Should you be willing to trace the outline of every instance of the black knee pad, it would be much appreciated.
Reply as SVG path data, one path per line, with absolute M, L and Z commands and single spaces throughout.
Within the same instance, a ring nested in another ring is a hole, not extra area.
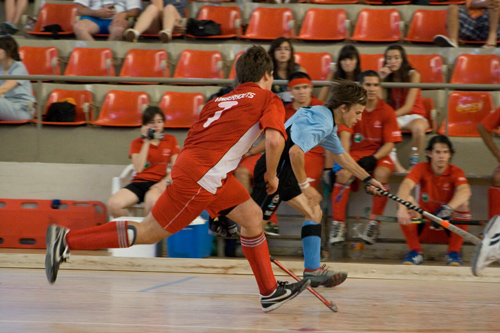
M 322 227 L 321 224 L 315 224 L 311 225 L 303 226 L 301 232 L 301 237 L 302 239 L 310 236 L 317 236 L 321 238 L 321 231 Z

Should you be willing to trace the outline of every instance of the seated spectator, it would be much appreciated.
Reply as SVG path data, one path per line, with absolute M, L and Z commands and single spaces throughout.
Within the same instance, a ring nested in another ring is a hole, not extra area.
M 22 16 L 26 11 L 28 4 L 28 0 L 5 0 L 5 11 L 6 21 L 0 24 L 0 35 L 13 35 L 19 31 L 18 24 Z
M 341 79 L 354 81 L 357 80 L 361 72 L 361 65 L 359 53 L 355 46 L 349 44 L 342 47 L 339 53 L 337 60 L 337 71 L 332 71 L 328 74 L 327 79 L 329 81 L 337 80 Z M 324 102 L 328 96 L 330 86 L 323 86 L 319 92 L 318 99 Z
M 77 6 L 77 14 L 82 18 L 74 24 L 75 37 L 79 40 L 94 41 L 93 35 L 98 34 L 109 34 L 108 40 L 113 41 L 118 40 L 122 40 L 124 31 L 129 27 L 128 19 L 138 17 L 140 13 L 141 4 L 139 0 L 127 0 L 123 1 L 109 0 L 105 2 L 96 0 L 74 0 Z
M 298 71 L 305 72 L 307 71 L 305 69 L 295 62 L 293 46 L 289 38 L 279 37 L 272 41 L 268 53 L 273 61 L 274 69 L 273 76 L 275 80 L 286 80 L 293 73 Z M 272 91 L 278 95 L 285 105 L 286 105 L 292 101 L 292 97 L 286 85 L 281 85 L 273 84 Z
M 454 149 L 448 137 L 441 135 L 437 135 L 430 140 L 426 149 L 428 162 L 419 163 L 413 168 L 400 185 L 397 196 L 404 200 L 412 203 L 444 220 L 459 220 L 470 221 L 469 204 L 471 190 L 464 173 L 460 168 L 449 163 L 454 153 Z M 410 212 L 406 206 L 399 204 L 397 213 L 398 221 L 405 237 L 408 246 L 410 250 L 403 260 L 403 264 L 416 265 L 423 263 L 422 248 L 420 242 L 433 243 L 448 243 L 448 250 L 446 258 L 446 265 L 459 266 L 463 264 L 461 258 L 462 237 L 447 230 L 442 230 L 441 226 L 434 222 L 419 224 L 412 223 L 412 217 L 422 218 L 414 211 Z M 418 185 L 420 186 L 419 197 L 415 198 L 411 196 L 411 191 Z M 468 225 L 460 225 L 456 227 L 468 231 Z
M 409 130 L 411 133 L 411 147 L 417 147 L 418 154 L 421 153 L 425 144 L 425 134 L 430 125 L 426 118 L 426 113 L 419 88 L 389 88 L 387 95 L 388 104 L 392 106 L 395 110 L 399 127 L 402 130 Z M 419 72 L 411 66 L 407 58 L 406 53 L 403 47 L 394 43 L 386 49 L 384 57 L 384 66 L 380 69 L 379 74 L 381 78 L 384 82 L 402 82 L 421 83 L 421 76 Z M 395 164 L 396 168 L 396 172 L 403 173 L 407 172 L 396 159 Z
M 141 132 L 141 137 L 134 139 L 131 144 L 130 149 L 130 157 L 134 166 L 135 174 L 130 184 L 121 189 L 110 197 L 108 201 L 108 209 L 111 216 L 115 218 L 128 215 L 127 208 L 133 205 L 141 202 L 145 202 L 145 216 L 149 213 L 159 197 L 172 182 L 172 176 L 166 172 L 169 164 L 174 164 L 180 150 L 175 136 L 163 133 L 165 122 L 165 117 L 163 111 L 157 107 L 149 106 L 143 113 Z
M 493 140 L 493 131 L 500 126 L 500 108 L 499 108 L 487 116 L 478 124 L 478 130 L 484 142 L 493 155 L 497 160 L 500 163 L 500 150 Z M 500 165 L 498 165 L 495 169 L 492 176 L 491 185 L 488 192 L 489 212 L 489 219 L 496 215 L 500 215 Z
M 133 28 L 125 30 L 125 40 L 132 42 L 136 42 L 141 34 L 145 32 L 154 34 L 158 33 L 161 42 L 168 43 L 172 38 L 172 34 L 176 29 L 181 31 L 185 30 L 185 24 L 181 24 L 181 21 L 184 16 L 187 0 L 152 0 L 150 5 L 142 12 Z
M 367 104 L 361 120 L 351 128 L 344 126 L 339 126 L 338 135 L 344 149 L 368 172 L 388 189 L 389 179 L 395 168 L 393 162 L 389 156 L 396 143 L 402 140 L 393 108 L 379 98 L 381 91 L 380 78 L 374 70 L 362 72 L 358 80 L 367 93 Z M 345 222 L 347 205 L 350 191 L 350 183 L 355 179 L 350 171 L 340 168 L 336 173 L 335 182 L 332 195 L 333 220 L 331 225 L 329 243 L 334 245 L 345 241 L 346 226 Z M 379 222 L 372 218 L 361 238 L 366 244 L 374 244 L 379 234 Z M 386 196 L 373 196 L 372 215 L 383 215 L 387 200 Z
M 482 48 L 495 48 L 497 43 L 498 35 L 500 31 L 499 19 L 500 19 L 500 0 L 466 0 L 465 6 L 460 6 L 455 4 L 449 5 L 447 18 L 448 36 L 438 35 L 434 36 L 434 41 L 438 46 L 445 47 L 458 47 L 459 39 L 474 41 L 486 41 Z
M 7 121 L 19 121 L 32 119 L 33 115 L 33 104 L 36 100 L 32 92 L 32 86 L 30 80 L 10 80 L 0 79 L 0 120 Z M 29 75 L 25 66 L 20 60 L 18 50 L 18 45 L 14 38 L 10 36 L 0 36 L 0 73 L 3 75 Z

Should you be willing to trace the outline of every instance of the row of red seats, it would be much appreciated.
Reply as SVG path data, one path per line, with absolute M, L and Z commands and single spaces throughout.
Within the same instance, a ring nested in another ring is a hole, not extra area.
M 461 54 L 457 57 L 451 78 L 449 83 L 474 84 L 500 84 L 500 58 L 496 55 Z M 225 78 L 222 55 L 219 51 L 183 50 L 180 55 L 172 78 L 178 78 L 221 79 Z M 64 73 L 65 76 L 115 76 L 115 70 L 113 64 L 113 54 L 110 48 L 75 48 L 71 54 Z M 155 50 L 131 49 L 126 55 L 119 74 L 120 77 L 156 77 L 165 78 L 170 77 L 167 61 L 167 52 L 162 49 Z M 57 49 L 53 47 L 29 47 L 25 46 L 20 48 L 21 59 L 31 75 L 60 75 L 61 71 L 58 61 L 59 57 Z M 409 54 L 409 62 L 422 74 L 422 83 L 444 83 L 443 60 L 439 54 L 423 55 Z M 309 52 L 295 52 L 295 61 L 305 68 L 313 80 L 325 80 L 331 68 L 332 56 L 326 52 L 313 53 Z M 360 54 L 362 70 L 371 70 L 379 71 L 383 64 L 384 54 Z M 228 78 L 232 80 L 235 76 L 235 63 L 241 51 L 233 62 Z
M 149 96 L 146 92 L 136 91 L 128 91 L 110 90 L 106 95 L 103 103 L 100 109 L 99 116 L 94 120 L 96 106 L 93 101 L 92 93 L 87 90 L 76 90 L 54 89 L 50 94 L 44 109 L 43 114 L 47 113 L 48 109 L 52 103 L 63 100 L 67 98 L 72 98 L 76 103 L 76 114 L 74 122 L 53 122 L 41 121 L 41 124 L 71 126 L 89 124 L 103 126 L 126 127 L 136 127 L 141 126 L 143 110 L 150 104 Z M 205 102 L 204 95 L 200 93 L 170 92 L 163 93 L 159 105 L 166 117 L 165 128 L 189 128 L 198 118 L 199 113 Z M 28 123 L 31 121 L 0 121 L 0 124 L 17 124 Z M 35 117 L 34 122 L 39 122 Z
M 239 7 L 233 6 L 207 6 L 202 7 L 198 14 L 197 19 L 213 20 L 221 24 L 221 35 L 205 37 L 190 36 L 188 37 L 209 39 L 220 38 L 232 38 L 239 37 L 252 40 L 271 40 L 281 36 L 302 40 L 319 41 L 341 41 L 349 38 L 346 26 L 347 15 L 345 9 L 333 9 L 309 8 L 305 14 L 299 34 L 296 37 L 293 11 L 288 8 L 270 8 L 258 7 L 253 10 L 244 36 L 241 30 L 241 15 Z M 396 42 L 402 39 L 402 33 L 400 27 L 401 18 L 398 10 L 394 8 L 384 9 L 376 9 L 364 8 L 359 13 L 351 40 L 369 42 Z M 446 34 L 446 10 L 421 10 L 415 11 L 405 40 L 416 42 L 433 42 L 433 37 L 438 34 Z M 60 35 L 73 35 L 73 23 L 76 18 L 76 5 L 46 4 L 41 10 L 34 30 L 26 32 L 33 35 L 52 35 L 48 32 L 43 32 L 43 27 L 52 24 L 59 24 L 62 28 Z M 153 38 L 158 35 L 146 35 Z

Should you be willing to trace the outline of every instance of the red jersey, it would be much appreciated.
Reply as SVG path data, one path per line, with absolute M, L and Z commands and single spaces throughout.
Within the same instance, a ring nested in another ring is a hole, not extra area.
M 159 142 L 158 146 L 150 144 L 146 162 L 146 166 L 143 171 L 134 175 L 132 182 L 137 181 L 153 181 L 158 182 L 166 176 L 166 172 L 167 166 L 170 162 L 171 156 L 179 153 L 180 149 L 176 137 L 172 135 L 165 134 L 163 139 Z M 129 152 L 129 159 L 134 154 L 139 153 L 143 144 L 143 138 L 137 138 L 132 141 Z
M 499 125 L 500 127 L 500 108 L 498 108 L 498 109 L 491 113 L 482 120 L 481 123 L 484 127 L 484 128 L 490 132 L 493 132 Z
M 435 175 L 432 169 L 430 162 L 425 162 L 416 164 L 406 177 L 421 185 L 420 192 L 419 204 L 421 208 L 432 213 L 436 211 L 441 205 L 446 204 L 451 200 L 457 187 L 463 184 L 468 184 L 467 180 L 463 171 L 459 168 L 451 164 L 447 168 L 444 173 L 440 176 Z
M 202 110 L 198 121 L 192 125 L 176 163 L 187 175 L 208 191 L 215 194 L 217 190 L 230 173 L 236 169 L 242 157 L 252 146 L 255 141 L 267 127 L 280 131 L 286 139 L 286 134 L 284 126 L 285 113 L 283 104 L 279 98 L 269 90 L 262 89 L 256 83 L 244 83 L 228 94 L 209 101 Z
M 396 110 L 402 107 L 405 103 L 409 88 L 391 88 L 391 99 L 392 107 Z M 426 117 L 426 111 L 424 107 L 421 95 L 420 89 L 419 88 L 415 102 L 411 110 L 408 114 L 416 114 Z
M 288 104 L 285 107 L 285 122 L 296 113 L 297 110 L 292 106 L 293 102 Z M 312 149 L 307 152 L 308 153 L 320 154 L 323 155 L 324 153 L 324 148 L 318 145 Z M 321 101 L 313 97 L 311 97 L 311 101 L 309 106 L 320 105 L 325 104 Z
M 390 142 L 396 143 L 402 141 L 401 133 L 398 126 L 394 109 L 382 100 L 379 99 L 375 109 L 371 111 L 364 111 L 360 122 L 359 120 L 351 129 L 343 125 L 339 125 L 338 132 L 343 131 L 347 131 L 352 133 L 350 151 L 365 151 L 367 155 L 372 155 L 384 144 Z

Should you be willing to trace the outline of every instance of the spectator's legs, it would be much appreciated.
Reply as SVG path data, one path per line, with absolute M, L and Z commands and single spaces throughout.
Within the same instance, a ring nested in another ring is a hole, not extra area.
M 170 33 L 174 32 L 174 28 L 182 29 L 181 25 L 181 20 L 182 18 L 180 14 L 174 6 L 169 4 L 170 5 L 165 6 L 163 12 L 163 30 L 165 30 Z
M 416 119 L 412 121 L 407 125 L 407 129 L 412 132 L 411 146 L 413 147 L 417 147 L 418 149 L 418 153 L 420 154 L 424 148 L 425 142 L 425 135 L 426 131 L 429 127 L 427 120 L 423 119 Z
M 5 10 L 6 20 L 17 25 L 19 22 L 22 16 L 25 12 L 27 8 L 28 4 L 28 0 L 5 0 Z
M 469 210 L 469 201 L 456 208 L 454 213 L 452 217 L 453 220 L 464 221 L 470 221 L 471 217 Z M 450 235 L 448 248 L 448 252 L 460 252 L 462 246 L 464 241 L 462 237 L 455 233 L 451 232 Z M 461 229 L 467 231 L 469 227 L 468 225 L 457 225 Z
M 134 30 L 138 31 L 140 35 L 146 31 L 154 30 L 151 28 L 155 25 L 156 29 L 154 33 L 158 32 L 160 27 L 161 9 L 156 6 L 151 4 L 142 12 L 134 26 Z
M 160 196 L 161 196 L 162 192 L 159 187 L 151 187 L 147 193 L 145 194 L 144 203 L 144 215 L 148 215 L 151 210 Z
M 109 33 L 108 40 L 111 41 L 118 41 L 123 40 L 124 31 L 129 27 L 129 25 L 128 21 L 117 23 L 114 21 L 112 21 L 109 26 L 108 29 L 109 29 Z
M 92 21 L 87 19 L 83 19 L 78 21 L 74 24 L 74 31 L 77 39 L 79 40 L 94 41 L 93 35 L 99 33 L 100 29 L 98 25 Z
M 497 34 L 500 16 L 500 0 L 494 0 L 496 1 L 492 1 L 492 6 L 488 10 L 489 28 L 488 37 L 486 42 L 486 46 L 492 47 L 496 47 L 498 37 Z
M 391 175 L 391 170 L 384 166 L 377 166 L 373 173 L 374 178 L 380 181 L 387 191 L 391 191 L 390 190 L 388 182 Z M 374 215 L 383 215 L 388 198 L 389 197 L 383 196 L 373 196 L 372 202 L 373 200 L 372 213 Z
M 448 9 L 447 22 L 448 32 L 448 36 L 452 41 L 455 45 L 458 45 L 458 38 L 460 25 L 459 18 L 459 7 L 460 6 L 452 4 L 454 5 L 449 5 Z
M 24 110 L 17 104 L 13 103 L 9 100 L 2 96 L 0 99 L 0 120 L 7 121 L 15 121 L 28 120 L 32 118 L 27 106 Z
M 128 212 L 126 208 L 138 203 L 139 199 L 136 194 L 129 190 L 124 188 L 122 188 L 108 199 L 107 206 L 109 214 L 114 218 L 125 216 L 129 216 Z M 147 214 L 151 210 L 152 206 L 150 206 Z

